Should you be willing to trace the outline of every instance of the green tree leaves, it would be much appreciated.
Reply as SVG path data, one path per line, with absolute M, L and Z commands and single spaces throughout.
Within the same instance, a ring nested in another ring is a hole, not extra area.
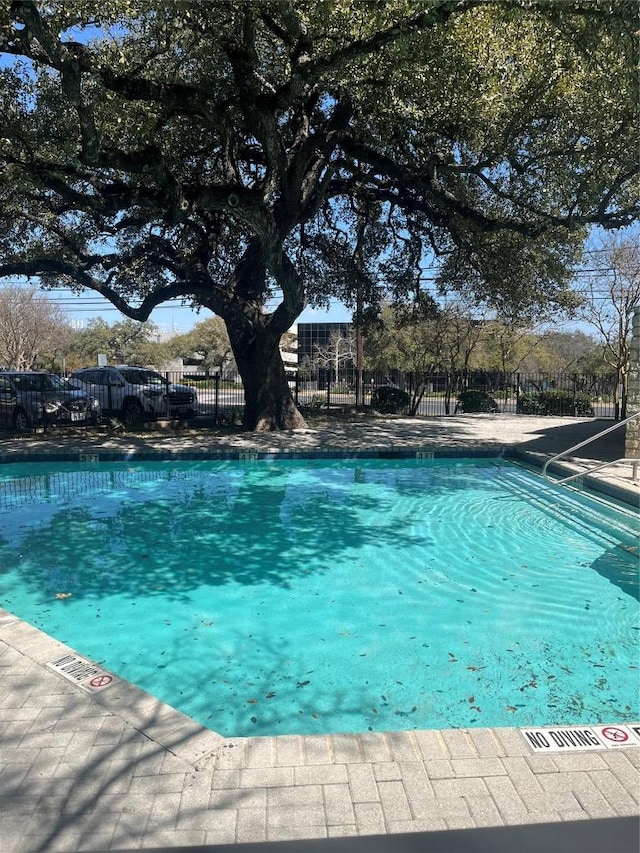
M 441 281 L 513 310 L 564 299 L 566 269 L 590 224 L 619 228 L 638 217 L 637 6 L 591 0 L 432 0 L 418 4 L 408 0 L 307 2 L 284 0 L 234 4 L 221 0 L 190 4 L 119 0 L 38 3 L 20 0 L 0 17 L 0 50 L 8 63 L 0 72 L 0 102 L 5 118 L 0 147 L 0 276 L 39 276 L 46 284 L 95 289 L 133 320 L 144 321 L 165 299 L 180 298 L 211 310 L 224 319 L 250 401 L 246 426 L 298 424 L 276 345 L 310 298 L 319 303 L 336 296 L 354 302 L 365 293 L 369 307 L 386 296 L 400 300 L 419 289 L 419 265 L 447 258 Z M 364 241 L 357 237 L 362 210 L 370 212 Z

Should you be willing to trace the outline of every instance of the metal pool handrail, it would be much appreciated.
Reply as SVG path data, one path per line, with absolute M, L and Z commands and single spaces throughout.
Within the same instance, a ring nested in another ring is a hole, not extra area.
M 640 417 L 640 412 L 637 412 L 627 418 L 602 431 L 596 435 L 557 454 L 547 460 L 543 466 L 542 473 L 546 479 L 551 480 L 547 472 L 548 467 L 553 463 L 573 452 L 587 445 L 633 420 Z M 638 468 L 640 464 L 640 458 L 631 458 L 624 457 L 617 459 L 597 464 L 584 471 L 566 477 L 552 481 L 557 484 L 564 484 L 588 474 L 602 469 L 609 466 L 621 463 L 632 463 L 632 481 L 638 481 Z

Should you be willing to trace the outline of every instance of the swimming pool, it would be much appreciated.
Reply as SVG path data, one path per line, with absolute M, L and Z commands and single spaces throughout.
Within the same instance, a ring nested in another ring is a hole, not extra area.
M 0 472 L 0 602 L 5 608 L 216 731 L 228 736 L 432 728 L 586 724 L 638 720 L 638 664 L 639 636 L 637 519 L 616 507 L 549 484 L 521 466 L 501 459 L 321 459 L 313 460 L 109 463 L 81 467 L 69 463 L 5 465 Z

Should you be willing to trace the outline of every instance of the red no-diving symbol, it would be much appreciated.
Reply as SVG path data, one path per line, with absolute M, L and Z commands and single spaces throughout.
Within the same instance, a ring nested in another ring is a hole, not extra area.
M 623 730 L 619 728 L 613 727 L 607 727 L 602 729 L 602 735 L 607 739 L 616 742 L 625 742 L 629 737 L 627 733 Z
M 91 687 L 104 687 L 110 684 L 113 680 L 112 676 L 105 674 L 95 677 L 88 682 Z

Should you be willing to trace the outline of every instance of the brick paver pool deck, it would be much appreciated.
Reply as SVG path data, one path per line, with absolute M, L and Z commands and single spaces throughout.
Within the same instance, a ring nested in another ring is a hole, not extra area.
M 640 747 L 542 753 L 533 752 L 518 728 L 423 731 L 223 739 L 125 681 L 91 694 L 44 665 L 68 649 L 62 644 L 4 611 L 0 611 L 0 851 L 65 851 L 179 847 L 297 841 L 291 850 L 305 850 L 305 840 L 370 837 L 370 851 L 421 850 L 533 850 L 524 836 L 505 836 L 504 847 L 477 834 L 467 848 L 456 831 L 496 827 L 558 826 L 558 849 L 571 850 L 573 827 L 590 827 L 574 849 L 615 853 L 637 850 L 640 783 Z M 0 441 L 0 459 L 95 456 L 188 452 L 327 450 L 470 448 L 519 448 L 543 458 L 605 428 L 611 422 L 492 416 L 382 421 L 270 436 L 151 436 L 139 439 L 105 437 L 88 447 L 64 436 Z M 572 463 L 576 471 L 589 460 L 622 457 L 621 437 L 615 433 L 581 451 Z M 609 469 L 600 479 L 637 506 L 638 489 L 628 467 Z M 557 849 L 546 840 L 541 850 Z

